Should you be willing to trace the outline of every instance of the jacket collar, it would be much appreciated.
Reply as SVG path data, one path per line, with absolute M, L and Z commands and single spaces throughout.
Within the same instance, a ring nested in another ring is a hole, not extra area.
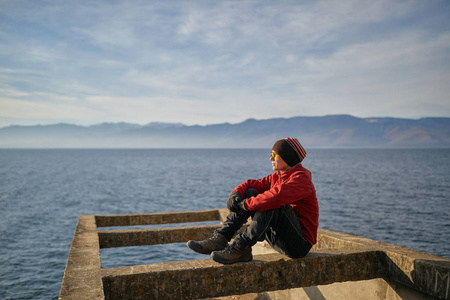
M 299 163 L 290 168 L 286 171 L 285 172 L 277 171 L 276 173 L 280 176 L 290 175 L 293 172 L 298 169 L 302 167 L 302 165 L 303 164 Z

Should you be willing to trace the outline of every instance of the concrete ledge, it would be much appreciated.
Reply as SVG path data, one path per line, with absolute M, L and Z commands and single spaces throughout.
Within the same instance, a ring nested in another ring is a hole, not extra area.
M 97 228 L 94 216 L 80 216 L 73 239 L 71 248 L 67 262 L 59 298 L 64 299 L 104 299 L 103 287 L 100 275 L 101 264 L 100 257 L 100 250 L 97 232 Z
M 271 291 L 259 293 L 252 293 L 240 295 L 227 296 L 202 299 L 205 300 L 231 300 L 259 300 L 263 299 L 266 300 L 270 299 L 279 300 L 292 299 L 325 300 L 323 299 L 331 300 L 335 299 L 342 300 L 378 300 L 382 299 L 409 300 L 435 300 L 436 298 L 405 287 L 392 281 L 379 278 L 366 280 L 342 282 L 333 283 L 333 284 L 283 290 Z
M 417 294 L 420 300 L 424 296 L 431 298 L 449 299 L 450 273 L 450 260 L 417 251 L 346 234 L 320 229 L 317 243 L 307 257 L 300 259 L 289 259 L 261 243 L 254 247 L 254 261 L 224 266 L 207 259 L 181 262 L 172 262 L 108 269 L 101 269 L 99 248 L 158 244 L 180 242 L 185 242 L 190 239 L 202 239 L 210 234 L 218 225 L 208 225 L 153 229 L 119 230 L 100 231 L 97 227 L 199 222 L 216 220 L 222 223 L 227 213 L 226 209 L 212 211 L 133 215 L 99 216 L 80 216 L 69 255 L 60 294 L 60 299 L 189 299 L 210 298 L 252 293 L 269 295 L 278 291 L 295 291 L 298 287 L 307 292 L 306 287 L 341 286 L 336 283 L 375 281 L 377 285 L 381 282 L 386 286 L 396 286 L 394 290 L 408 290 L 408 295 Z
M 96 223 L 98 227 L 122 226 L 143 225 L 166 224 L 175 223 L 179 223 L 200 222 L 221 220 L 220 210 L 207 210 L 205 211 L 180 212 L 164 213 L 142 214 L 120 215 L 111 215 L 95 216 Z
M 450 260 L 418 251 L 377 241 L 350 235 L 344 233 L 328 231 L 321 229 L 318 239 L 319 240 L 312 250 L 332 248 L 341 249 L 348 247 L 353 248 L 363 246 L 382 251 L 385 255 L 382 259 L 382 263 L 386 271 L 385 278 L 389 279 L 441 299 L 449 299 L 450 293 Z
M 215 229 L 220 227 L 220 224 L 216 225 L 210 225 L 186 227 L 165 228 L 159 229 L 124 230 L 110 231 L 99 231 L 98 234 L 100 244 L 100 248 L 135 246 L 162 244 L 185 242 L 189 240 L 198 240 L 210 235 Z
M 337 282 L 362 280 L 383 277 L 383 269 L 380 263 L 380 252 L 359 252 L 343 255 L 322 255 L 314 254 L 302 259 L 290 259 L 278 254 L 271 254 L 255 256 L 254 260 L 248 263 L 236 264 L 224 266 L 208 260 L 199 265 L 197 262 L 180 264 L 166 265 L 164 270 L 141 272 L 126 270 L 122 273 L 103 277 L 103 282 L 106 299 L 196 299 L 229 295 L 281 290 L 301 287 L 322 285 Z M 360 261 L 364 261 L 364 267 L 361 266 Z

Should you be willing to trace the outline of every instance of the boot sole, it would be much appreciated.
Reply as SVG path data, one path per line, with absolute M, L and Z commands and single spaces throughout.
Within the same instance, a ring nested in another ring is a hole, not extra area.
M 186 243 L 187 247 L 195 252 L 199 253 L 200 254 L 210 255 L 211 253 L 215 251 L 219 251 L 224 249 L 226 245 L 225 245 L 221 248 L 217 248 L 213 250 L 207 250 L 202 247 L 195 242 L 197 241 L 193 241 L 191 240 Z
M 245 255 L 235 260 L 225 260 L 221 258 L 218 254 L 219 253 L 212 252 L 211 255 L 211 259 L 212 259 L 217 262 L 223 264 L 231 264 L 241 262 L 247 262 L 253 260 L 253 257 L 251 253 L 248 254 L 250 255 Z

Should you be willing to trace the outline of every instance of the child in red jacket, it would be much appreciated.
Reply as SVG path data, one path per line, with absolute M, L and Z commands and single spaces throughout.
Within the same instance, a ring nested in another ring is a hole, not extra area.
M 227 202 L 227 206 L 230 211 L 222 227 L 214 232 L 211 236 L 201 241 L 188 241 L 187 246 L 194 251 L 203 254 L 211 254 L 212 260 L 225 264 L 249 261 L 253 259 L 251 248 L 258 241 L 265 240 L 277 251 L 292 258 L 304 257 L 310 250 L 317 240 L 317 233 L 319 209 L 315 189 L 311 179 L 311 173 L 300 164 L 306 155 L 306 151 L 297 139 L 288 137 L 277 141 L 273 146 L 270 158 L 274 172 L 266 177 L 256 180 L 246 180 L 234 189 Z M 250 216 L 252 217 L 249 225 L 245 231 L 237 236 L 230 245 L 229 242 Z

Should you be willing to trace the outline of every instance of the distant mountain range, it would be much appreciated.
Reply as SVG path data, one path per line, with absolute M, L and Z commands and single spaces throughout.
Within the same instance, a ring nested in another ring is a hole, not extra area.
M 331 115 L 318 117 L 307 117 L 277 118 L 261 120 L 249 119 L 241 123 L 233 124 L 227 123 L 202 126 L 198 125 L 190 126 L 179 123 L 151 123 L 144 125 L 125 123 L 106 123 L 90 126 L 82 126 L 66 124 L 26 126 L 12 126 L 0 128 L 0 148 L 270 148 L 277 139 L 289 136 L 297 137 L 306 148 L 425 148 L 450 147 L 450 118 L 425 118 L 419 119 L 381 118 L 359 118 L 348 115 Z

